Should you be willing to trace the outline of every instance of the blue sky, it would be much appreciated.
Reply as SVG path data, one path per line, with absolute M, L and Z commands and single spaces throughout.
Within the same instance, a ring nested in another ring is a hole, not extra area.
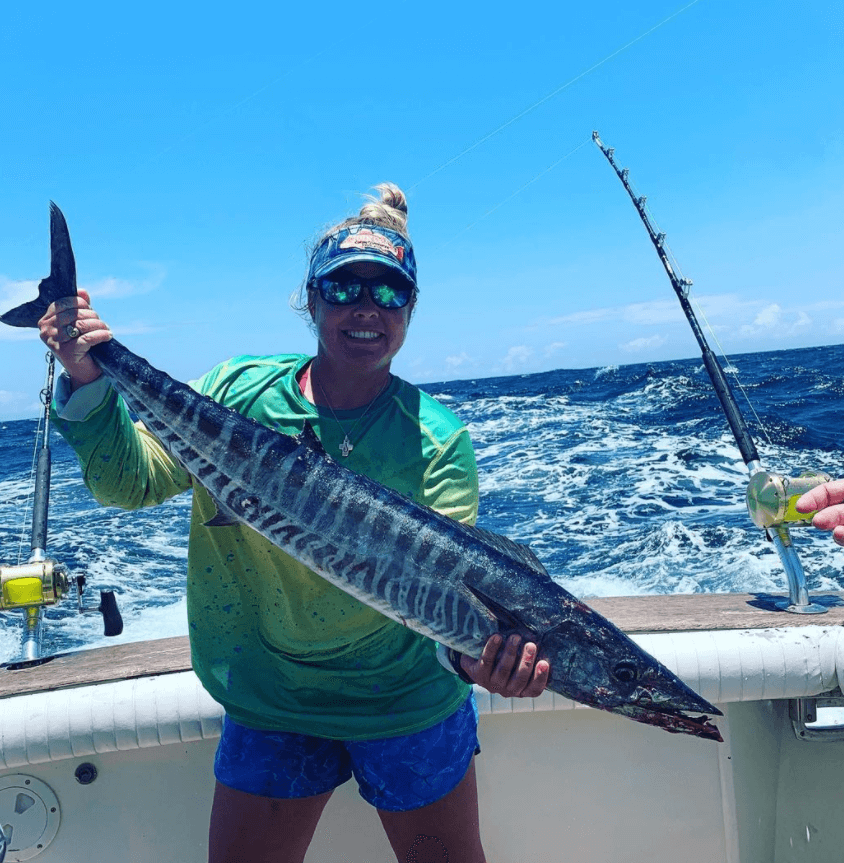
M 844 99 L 844 11 L 839 1 L 801 3 L 658 0 L 645 4 L 605 0 L 600 4 L 395 2 L 391 4 L 183 3 L 107 4 L 82 1 L 6 9 L 0 35 L 3 133 L 0 137 L 0 305 L 27 300 L 48 270 L 48 200 L 56 200 L 68 218 L 81 284 L 91 290 L 95 306 L 124 344 L 176 377 L 188 380 L 235 353 L 310 352 L 314 338 L 286 302 L 304 274 L 307 242 L 360 206 L 359 194 L 386 179 L 408 191 L 411 229 L 420 269 L 420 305 L 393 371 L 417 382 L 694 357 L 698 349 L 635 211 L 590 135 L 596 128 L 644 195 L 726 354 L 844 342 Z M 0 419 L 34 416 L 44 373 L 42 346 L 32 334 L 0 330 Z

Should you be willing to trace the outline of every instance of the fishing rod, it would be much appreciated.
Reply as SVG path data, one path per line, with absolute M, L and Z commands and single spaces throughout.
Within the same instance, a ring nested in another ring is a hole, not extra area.
M 12 669 L 45 661 L 41 654 L 44 609 L 55 604 L 69 592 L 72 583 L 76 590 L 79 613 L 99 613 L 103 615 L 105 636 L 113 636 L 122 633 L 123 624 L 113 591 L 101 591 L 101 605 L 95 608 L 83 607 L 82 594 L 86 578 L 81 574 L 70 581 L 65 566 L 47 555 L 47 533 L 51 477 L 50 410 L 53 392 L 55 369 L 55 356 L 48 352 L 45 384 L 40 394 L 43 407 L 43 424 L 36 436 L 36 459 L 32 521 L 30 535 L 30 555 L 27 563 L 9 566 L 0 565 L 0 611 L 20 610 L 24 616 L 21 638 L 21 656 L 19 661 L 5 666 Z
M 665 242 L 666 235 L 655 230 L 646 210 L 646 197 L 637 195 L 629 183 L 629 170 L 618 166 L 614 158 L 614 148 L 605 147 L 598 132 L 594 131 L 591 136 L 618 176 L 632 201 L 648 233 L 702 352 L 703 362 L 750 476 L 746 500 L 750 517 L 757 527 L 763 528 L 776 549 L 788 580 L 789 597 L 774 603 L 779 609 L 802 614 L 818 614 L 827 612 L 827 607 L 810 602 L 803 569 L 792 543 L 789 526 L 808 525 L 815 513 L 798 513 L 795 508 L 796 501 L 802 494 L 832 478 L 828 474 L 818 471 L 807 471 L 796 477 L 790 477 L 768 471 L 763 468 L 755 443 L 720 363 L 708 344 L 689 300 L 689 292 L 692 282 L 678 274 L 679 268 L 672 264 Z

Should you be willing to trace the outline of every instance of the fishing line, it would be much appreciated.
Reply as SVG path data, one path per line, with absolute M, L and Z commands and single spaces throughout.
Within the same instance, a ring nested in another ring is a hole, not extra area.
M 541 106 L 623 52 L 648 36 L 701 1 L 692 1 L 637 36 L 602 59 L 555 89 L 461 151 L 408 187 L 407 192 L 408 196 L 420 185 L 464 156 Z M 312 56 L 287 70 L 243 99 L 213 116 L 187 133 L 149 160 L 154 161 L 193 137 L 196 133 L 248 103 L 298 69 L 312 62 L 327 52 L 329 48 L 324 48 Z M 588 143 L 587 139 L 461 230 L 434 250 L 438 251 L 451 243 L 545 175 Z M 280 276 L 292 270 L 299 264 L 291 264 Z M 294 254 L 287 259 L 292 261 L 299 254 Z
M 547 174 L 591 141 L 591 136 L 553 163 L 515 191 L 484 213 L 473 222 L 459 231 L 453 236 L 436 247 L 431 251 L 436 252 L 450 244 L 460 236 L 474 227 L 484 219 L 514 198 L 531 185 Z
M 418 187 L 418 186 L 458 160 L 554 97 L 655 31 L 696 4 L 700 0 L 694 0 L 650 28 L 557 88 L 498 127 L 485 135 L 426 175 L 408 188 L 408 194 Z
M 481 215 L 471 223 L 460 230 L 450 238 L 432 249 L 431 253 L 437 252 L 449 245 L 462 235 L 470 230 L 494 212 L 516 197 L 522 192 L 550 172 L 565 160 L 569 158 L 591 141 L 591 137 L 589 137 L 524 184 Z M 277 274 L 282 276 L 296 268 L 302 266 L 298 261 Z M 287 260 L 299 257 L 298 253 L 294 253 Z
M 702 318 L 708 332 L 715 344 L 721 356 L 727 365 L 725 373 L 730 373 L 743 396 L 747 405 L 769 445 L 773 446 L 773 443 L 765 425 L 759 416 L 745 388 L 740 379 L 737 368 L 725 351 L 697 299 L 689 289 L 688 294 L 689 298 Z M 672 267 L 687 284 L 688 286 L 692 286 L 692 281 L 686 278 L 680 266 L 672 252 L 667 241 L 663 241 L 663 248 L 671 263 Z M 643 206 L 652 224 L 658 229 L 658 224 L 646 202 Z M 635 191 L 635 187 L 630 181 L 630 185 Z
M 420 185 L 525 116 L 573 85 L 580 80 L 701 1 L 693 0 L 560 86 L 507 121 L 455 155 L 407 188 L 408 196 Z M 235 104 L 215 114 L 179 138 L 147 161 L 154 161 L 167 154 L 205 128 L 251 101 L 295 71 L 311 63 L 331 49 L 324 48 L 315 54 L 287 70 Z M 436 249 L 440 249 L 452 242 L 542 177 L 583 146 L 588 140 L 557 161 L 463 229 Z M 292 264 L 280 276 L 292 270 L 299 264 Z M 288 260 L 298 256 L 294 253 Z
M 146 164 L 157 160 L 193 137 L 199 132 L 253 100 L 263 93 L 294 72 L 314 61 L 337 45 L 340 41 L 324 48 L 297 64 L 289 68 L 249 95 L 243 98 L 234 104 L 215 113 L 155 155 L 150 157 L 139 165 Z
M 40 439 L 43 420 L 43 412 L 39 412 L 39 417 L 35 432 L 31 467 L 28 482 L 28 490 L 24 505 L 22 515 L 20 538 L 17 555 L 17 565 L 23 564 L 23 550 L 26 539 L 27 531 L 27 526 L 29 521 L 31 504 L 34 496 L 34 481 L 38 452 L 38 443 Z
M 760 429 L 765 437 L 769 445 L 774 446 L 766 427 L 756 411 L 754 406 L 739 377 L 738 370 L 724 350 L 720 343 L 716 334 L 709 322 L 702 308 L 696 298 L 692 295 L 691 299 L 702 318 L 710 335 L 714 341 L 722 357 L 727 362 L 727 368 L 724 370 L 732 375 Z

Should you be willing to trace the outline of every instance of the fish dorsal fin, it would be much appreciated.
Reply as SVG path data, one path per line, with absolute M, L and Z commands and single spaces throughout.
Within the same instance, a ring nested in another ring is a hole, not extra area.
M 308 447 L 313 450 L 318 454 L 330 459 L 321 441 L 317 435 L 310 421 L 306 419 L 302 431 L 297 437 L 300 443 Z
M 537 573 L 550 577 L 545 567 L 528 546 L 517 543 L 502 535 L 473 526 L 463 524 L 465 528 L 479 540 L 493 547 L 504 555 L 525 565 Z

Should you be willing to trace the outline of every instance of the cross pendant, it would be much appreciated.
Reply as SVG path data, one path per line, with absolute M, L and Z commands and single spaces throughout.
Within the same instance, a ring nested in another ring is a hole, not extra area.
M 348 436 L 346 435 L 343 440 L 339 447 L 343 457 L 348 457 L 350 453 L 354 447 L 350 442 Z

